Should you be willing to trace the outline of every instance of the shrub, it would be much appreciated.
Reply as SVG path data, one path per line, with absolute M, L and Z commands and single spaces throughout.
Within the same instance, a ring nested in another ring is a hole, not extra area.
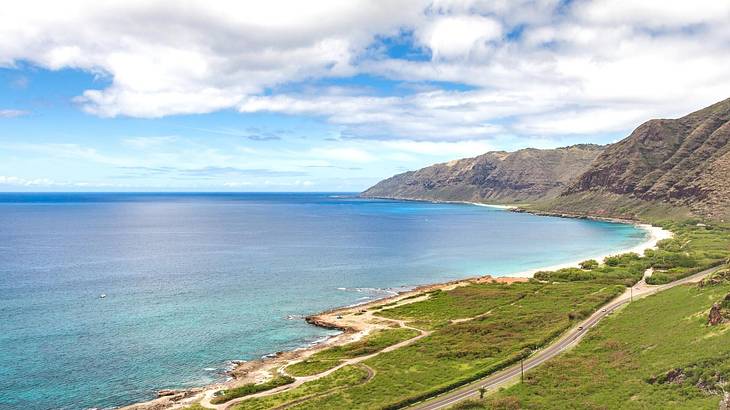
M 580 263 L 580 267 L 585 270 L 591 270 L 596 268 L 600 265 L 599 264 L 596 260 L 593 259 L 587 260 Z

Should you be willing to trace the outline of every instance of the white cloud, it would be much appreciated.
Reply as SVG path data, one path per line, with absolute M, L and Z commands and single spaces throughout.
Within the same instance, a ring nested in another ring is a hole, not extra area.
M 468 58 L 471 53 L 485 53 L 486 43 L 500 37 L 502 32 L 500 23 L 490 18 L 478 16 L 460 15 L 454 16 L 438 17 L 424 27 L 418 34 L 420 41 L 428 47 L 432 52 L 434 59 Z
M 347 147 L 339 148 L 341 147 L 325 147 L 321 148 L 312 148 L 309 153 L 316 158 L 330 159 L 335 160 L 349 162 L 356 162 L 365 163 L 374 161 L 377 158 L 365 150 L 357 148 Z
M 13 109 L 0 109 L 0 118 L 14 118 L 24 116 L 29 114 L 29 112 L 28 111 Z
M 490 142 L 477 140 L 471 141 L 442 142 L 424 141 L 397 140 L 383 141 L 382 145 L 387 148 L 408 152 L 421 155 L 440 156 L 447 156 L 455 158 L 476 156 L 494 149 Z
M 27 179 L 14 176 L 4 176 L 0 175 L 0 185 L 23 186 L 29 187 L 30 186 L 37 186 L 41 185 L 46 186 L 51 186 L 59 184 L 52 179 L 46 178 Z
M 642 110 L 622 109 L 586 109 L 578 111 L 567 111 L 547 113 L 534 116 L 526 116 L 514 127 L 524 133 L 530 135 L 577 134 L 590 134 L 600 130 L 604 132 L 611 132 L 624 130 L 646 120 L 646 112 Z
M 0 66 L 13 66 L 24 60 L 49 69 L 76 68 L 92 72 L 111 81 L 106 88 L 87 90 L 75 99 L 85 111 L 98 116 L 158 117 L 172 114 L 203 113 L 232 108 L 246 113 L 271 112 L 320 117 L 341 129 L 344 135 L 360 138 L 446 141 L 495 139 L 504 135 L 543 136 L 627 131 L 645 119 L 660 116 L 675 116 L 730 96 L 730 3 L 716 0 L 679 1 L 675 0 L 597 0 L 567 3 L 556 0 L 483 1 L 449 0 L 386 2 L 324 0 L 320 1 L 274 0 L 266 2 L 190 1 L 183 7 L 172 1 L 81 1 L 53 2 L 30 0 L 7 6 L 0 15 Z M 390 95 L 340 87 L 280 90 L 279 86 L 319 79 L 347 77 L 358 74 L 381 75 L 405 84 L 427 82 L 427 87 L 411 94 Z M 386 56 L 376 39 L 412 32 L 413 47 L 431 51 L 430 59 L 407 60 Z M 450 90 L 433 83 L 450 82 L 471 85 L 469 90 Z M 14 116 L 19 112 L 5 109 L 0 117 Z
M 386 2 L 321 0 L 317 1 L 277 0 L 263 2 L 215 1 L 186 1 L 184 7 L 176 1 L 113 1 L 73 0 L 61 3 L 36 0 L 30 0 L 5 7 L 0 15 L 0 65 L 11 66 L 22 59 L 52 69 L 72 67 L 109 75 L 113 85 L 102 90 L 88 90 L 77 100 L 87 112 L 103 116 L 128 115 L 142 117 L 155 117 L 172 114 L 209 112 L 233 106 L 243 97 L 283 83 L 328 75 L 340 76 L 353 73 L 352 59 L 370 44 L 376 34 L 395 33 L 401 25 L 407 25 L 419 16 L 425 2 Z
M 152 137 L 135 137 L 125 138 L 121 141 L 123 145 L 139 150 L 143 150 L 155 147 L 158 147 L 173 143 L 179 139 L 174 136 L 154 136 Z
M 68 187 L 83 188 L 87 187 L 100 188 L 104 188 L 127 187 L 124 185 L 114 184 L 103 182 L 90 182 L 82 181 L 78 182 L 68 181 L 60 181 L 49 178 L 25 178 L 14 176 L 6 176 L 0 175 L 0 186 L 28 188 L 38 187 L 47 188 L 59 188 Z

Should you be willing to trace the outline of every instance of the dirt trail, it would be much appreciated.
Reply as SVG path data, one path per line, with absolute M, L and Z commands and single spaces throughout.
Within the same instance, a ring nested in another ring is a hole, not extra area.
M 336 366 L 318 374 L 306 376 L 291 376 L 286 371 L 286 367 L 304 360 L 311 355 L 307 355 L 290 361 L 276 370 L 280 374 L 289 376 L 295 379 L 293 383 L 258 393 L 239 398 L 220 404 L 210 403 L 216 391 L 212 390 L 207 391 L 200 403 L 204 408 L 219 410 L 224 410 L 249 399 L 268 396 L 296 388 L 305 383 L 323 378 L 346 366 L 359 365 L 364 361 L 383 353 L 392 351 L 409 345 L 431 334 L 432 332 L 408 325 L 406 321 L 375 316 L 373 310 L 358 307 L 345 310 L 341 310 L 325 313 L 317 316 L 317 320 L 332 323 L 351 329 L 359 329 L 360 337 L 370 333 L 374 330 L 400 328 L 412 329 L 420 333 L 417 336 L 397 343 L 371 354 L 343 360 Z M 385 310 L 424 300 L 429 296 L 423 295 L 413 298 L 404 298 L 396 300 L 394 304 L 380 310 Z M 374 376 L 374 371 L 368 367 L 369 375 L 366 382 Z

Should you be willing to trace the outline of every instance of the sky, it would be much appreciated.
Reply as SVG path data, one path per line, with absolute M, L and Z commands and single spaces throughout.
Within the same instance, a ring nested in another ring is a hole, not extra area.
M 44 1 L 26 0 L 4 4 L 0 17 L 0 191 L 361 191 L 384 177 L 436 163 L 496 150 L 561 147 L 577 143 L 612 143 L 625 137 L 637 126 L 650 118 L 675 118 L 730 96 L 730 2 L 717 0 L 473 1 L 348 0 L 316 1 Z

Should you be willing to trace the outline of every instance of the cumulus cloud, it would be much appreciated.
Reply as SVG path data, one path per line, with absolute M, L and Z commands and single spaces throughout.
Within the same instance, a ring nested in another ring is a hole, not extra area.
M 439 17 L 428 23 L 418 32 L 419 41 L 430 49 L 434 60 L 460 58 L 468 58 L 471 53 L 484 53 L 489 41 L 499 38 L 502 33 L 501 25 L 496 21 L 488 17 L 465 15 Z
M 0 17 L 0 66 L 13 66 L 24 60 L 49 69 L 78 68 L 110 79 L 107 88 L 86 90 L 74 100 L 87 112 L 104 117 L 120 116 L 148 117 L 209 112 L 232 108 L 244 113 L 271 112 L 319 117 L 342 129 L 343 136 L 356 138 L 423 140 L 480 140 L 516 135 L 525 137 L 622 132 L 651 117 L 676 116 L 729 96 L 730 85 L 730 3 L 713 0 L 680 1 L 676 0 L 601 0 L 566 2 L 556 0 L 508 1 L 447 0 L 388 2 L 323 0 L 310 2 L 275 0 L 266 2 L 204 1 L 175 2 L 171 1 L 94 1 L 42 2 L 30 0 L 5 8 Z M 400 84 L 426 85 L 411 92 L 348 91 L 348 86 L 325 89 L 316 81 L 348 78 L 363 74 L 390 79 Z M 419 58 L 390 55 L 383 39 L 403 41 Z M 309 90 L 286 88 L 289 84 L 312 84 Z M 458 84 L 466 87 L 450 87 L 442 84 Z
M 209 112 L 233 106 L 244 96 L 261 92 L 267 87 L 313 77 L 350 75 L 355 71 L 352 65 L 353 56 L 368 46 L 376 34 L 388 34 L 417 17 L 423 4 L 418 2 L 318 1 L 275 0 L 255 3 L 233 1 L 188 1 L 183 4 L 173 1 L 111 1 L 73 0 L 63 3 L 31 0 L 6 7 L 0 17 L 0 65 L 11 66 L 23 59 L 50 69 L 77 68 L 109 76 L 113 83 L 106 89 L 85 91 L 77 100 L 87 112 L 102 116 L 128 115 L 142 117 L 156 117 L 173 114 Z

